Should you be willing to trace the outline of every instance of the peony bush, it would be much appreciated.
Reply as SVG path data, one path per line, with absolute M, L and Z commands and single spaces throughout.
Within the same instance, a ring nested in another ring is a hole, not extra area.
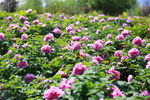
M 126 99 L 135 100 L 139 99 L 144 100 L 150 99 L 150 43 L 149 24 L 144 20 L 147 18 L 136 16 L 132 17 L 128 16 L 116 16 L 118 17 L 107 16 L 103 14 L 79 15 L 72 16 L 61 14 L 57 14 L 53 15 L 49 13 L 39 14 L 32 10 L 10 13 L 1 12 L 0 19 L 1 28 L 0 29 L 0 88 L 1 92 L 0 97 L 3 100 L 115 100 L 122 100 Z

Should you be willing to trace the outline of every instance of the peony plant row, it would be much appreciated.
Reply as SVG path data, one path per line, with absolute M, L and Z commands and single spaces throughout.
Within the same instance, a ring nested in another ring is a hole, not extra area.
M 49 13 L 40 14 L 40 15 L 31 9 L 30 10 L 13 13 L 10 13 L 1 12 L 0 19 L 0 92 L 1 90 L 0 97 L 3 100 L 115 100 L 150 100 L 150 24 L 146 21 L 146 18 L 137 16 L 132 17 L 128 16 L 116 16 L 118 17 L 107 16 L 103 14 L 89 14 L 72 16 L 61 14 L 57 14 L 53 15 Z

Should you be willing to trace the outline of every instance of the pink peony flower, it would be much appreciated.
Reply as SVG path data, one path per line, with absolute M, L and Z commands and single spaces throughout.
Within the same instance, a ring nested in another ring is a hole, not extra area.
M 112 38 L 112 34 L 109 34 L 105 37 L 108 39 Z
M 105 100 L 102 98 L 98 99 L 101 100 Z
M 107 45 L 112 44 L 112 41 L 108 40 L 109 41 L 106 41 L 104 45 Z
M 107 25 L 102 28 L 104 31 L 106 28 L 110 28 L 110 25 Z
M 89 19 L 93 18 L 95 16 L 88 16 Z
M 80 40 L 85 41 L 89 41 L 91 39 L 87 38 L 89 37 L 83 36 L 84 37 Z
M 37 25 L 40 23 L 38 19 L 37 19 L 32 22 Z
M 27 40 L 28 36 L 27 34 L 22 34 L 21 37 L 22 40 Z
M 122 35 L 117 35 L 116 38 L 118 40 L 123 40 L 125 37 Z
M 132 44 L 140 46 L 142 46 L 142 40 L 138 35 L 137 37 L 133 39 Z
M 150 53 L 146 55 L 145 58 L 146 61 L 150 61 Z
M 113 21 L 115 19 L 111 17 L 108 18 L 109 21 Z
M 73 30 L 73 27 L 69 26 L 67 28 L 66 26 L 66 31 L 69 32 Z
M 14 48 L 18 49 L 20 46 L 15 43 L 13 45 Z
M 17 39 L 18 38 L 13 38 L 13 41 L 16 41 Z
M 12 54 L 12 50 L 8 50 L 7 52 L 8 54 Z
M 105 14 L 101 14 L 97 16 L 100 16 L 98 17 L 105 16 Z
M 12 20 L 12 16 L 10 16 L 5 19 L 9 20 Z
M 74 84 L 74 80 L 75 82 L 74 78 L 71 78 L 68 80 L 64 78 L 63 79 L 63 80 L 60 85 L 60 89 L 64 90 L 68 88 L 71 88 L 71 85 Z
M 23 16 L 21 16 L 20 15 L 19 20 L 25 20 L 27 18 Z
M 122 31 L 123 29 L 124 28 L 119 28 L 118 31 Z
M 113 79 L 118 80 L 120 77 L 120 72 L 115 70 L 115 67 L 113 66 L 106 72 L 109 74 L 111 74 L 115 76 L 115 78 Z
M 72 72 L 73 75 L 82 75 L 87 68 L 86 69 L 86 65 L 85 67 L 80 61 L 80 63 L 75 65 Z
M 140 55 L 140 51 L 138 49 L 134 48 L 132 48 L 132 49 L 128 51 L 128 55 L 132 58 L 136 58 L 135 57 Z
M 55 74 L 59 74 L 63 77 L 66 77 L 69 76 L 62 71 L 59 71 Z
M 0 33 L 0 40 L 5 40 L 5 37 L 3 33 Z
M 131 23 L 133 21 L 129 19 L 125 21 L 128 23 Z
M 101 19 L 101 20 L 98 21 L 100 22 L 105 22 L 106 20 L 105 19 Z
M 104 41 L 102 40 L 97 40 L 96 42 L 100 43 L 104 43 Z
M 150 96 L 150 92 L 147 90 L 143 91 L 140 93 L 140 94 L 144 96 Z
M 92 59 L 92 61 L 97 64 L 98 64 L 102 63 L 103 59 L 102 57 L 98 56 L 94 56 Z
M 129 83 L 132 79 L 134 77 L 131 75 L 129 75 L 127 79 Z
M 46 41 L 50 40 L 53 40 L 54 38 L 53 34 L 50 33 L 48 34 L 44 37 L 44 41 L 48 42 Z
M 23 61 L 19 60 L 17 66 L 19 68 L 27 68 L 28 66 L 28 62 L 27 61 Z
M 56 34 L 60 34 L 61 32 L 61 30 L 57 28 L 52 31 Z
M 48 13 L 47 16 L 47 18 L 51 18 L 53 15 Z
M 130 34 L 129 30 L 123 30 L 121 34 L 121 35 L 126 36 L 130 35 Z
M 147 28 L 148 33 L 150 33 L 150 27 L 148 30 Z
M 26 43 L 22 45 L 23 48 L 32 47 L 28 44 Z
M 113 89 L 113 91 L 110 95 L 114 98 L 116 98 L 118 96 L 125 96 L 120 90 L 117 86 L 113 85 L 112 91 Z
M 27 84 L 28 83 L 32 82 L 35 78 L 36 77 L 32 74 L 26 74 L 24 78 L 24 80 Z
M 103 45 L 99 42 L 95 42 L 93 45 L 94 50 L 97 51 L 98 51 L 103 48 Z
M 69 34 L 71 35 L 75 35 L 75 32 L 74 31 L 70 31 Z
M 22 27 L 20 31 L 25 32 L 27 29 L 27 27 L 23 27 L 23 29 Z
M 77 41 L 81 39 L 80 38 L 79 36 L 73 36 L 72 39 L 73 41 Z
M 52 46 L 46 45 L 44 45 L 41 49 L 42 52 L 45 53 L 50 53 L 54 51 L 51 47 Z
M 121 59 L 122 62 L 123 60 L 128 59 L 128 56 L 122 56 Z
M 72 49 L 74 50 L 78 50 L 82 47 L 81 46 L 79 42 L 72 42 L 71 45 Z
M 95 19 L 97 22 L 98 18 L 99 17 L 94 17 L 94 21 Z
M 96 33 L 97 34 L 101 32 L 100 30 L 97 30 Z
M 27 13 L 30 13 L 34 10 L 31 9 L 26 10 Z
M 31 23 L 28 21 L 24 21 L 25 26 L 26 25 L 29 25 Z
M 81 51 L 80 49 L 79 56 L 84 57 L 89 57 L 91 55 L 83 53 L 82 49 Z
M 57 87 L 53 86 L 51 86 L 50 89 L 49 89 L 44 92 L 44 96 L 46 100 L 53 100 L 57 99 L 62 95 L 64 94 L 64 91 L 63 91 Z
M 114 55 L 114 56 L 119 57 L 124 53 L 120 50 L 119 50 L 115 52 Z
M 146 63 L 148 64 L 146 65 L 150 65 L 150 61 Z
M 122 26 L 124 27 L 129 25 L 127 23 L 123 23 Z
M 96 22 L 96 20 L 91 20 L 90 23 L 92 23 Z
M 147 63 L 146 68 L 150 68 L 150 61 L 148 62 Z
M 117 62 L 117 64 L 119 67 L 122 63 L 123 62 Z

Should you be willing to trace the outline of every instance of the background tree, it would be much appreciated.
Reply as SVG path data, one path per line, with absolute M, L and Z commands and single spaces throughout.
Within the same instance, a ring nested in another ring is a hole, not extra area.
M 14 12 L 16 10 L 17 4 L 18 4 L 16 0 L 5 0 L 2 4 L 3 8 L 2 6 L 2 10 L 9 12 Z
M 89 4 L 91 5 L 92 9 L 97 10 L 102 10 L 103 12 L 103 13 L 111 15 L 118 15 L 127 10 L 128 9 L 130 9 L 132 5 L 134 5 L 136 2 L 136 0 L 89 0 Z

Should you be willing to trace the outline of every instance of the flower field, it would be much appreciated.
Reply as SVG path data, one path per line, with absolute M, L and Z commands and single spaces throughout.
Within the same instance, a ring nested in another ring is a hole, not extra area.
M 115 17 L 107 16 L 102 14 L 80 15 L 71 16 L 62 14 L 51 15 L 50 13 L 38 14 L 30 9 L 29 10 L 12 13 L 1 12 L 0 19 L 0 92 L 1 90 L 0 96 L 1 100 L 115 100 L 146 100 L 150 99 L 150 23 L 148 23 L 146 18 L 136 16 L 132 17 L 128 16 L 121 16 Z

